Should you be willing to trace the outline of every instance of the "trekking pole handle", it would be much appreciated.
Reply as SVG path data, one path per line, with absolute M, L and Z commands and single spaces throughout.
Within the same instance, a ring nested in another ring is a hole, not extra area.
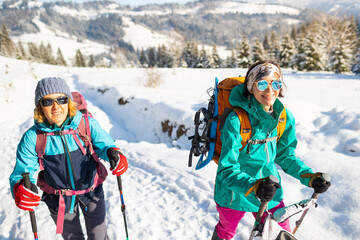
M 262 216 L 266 209 L 268 202 L 269 201 L 262 201 L 260 206 L 259 209 L 259 210 L 256 216 L 256 221 L 259 222 L 260 222 Z M 267 177 L 264 181 L 268 181 L 271 185 L 274 185 L 279 183 L 279 179 L 275 176 L 273 175 L 271 175 Z
M 250 235 L 249 240 L 253 240 L 253 239 L 255 236 L 255 231 L 259 225 L 262 217 L 266 209 L 269 202 L 270 201 L 261 201 L 261 203 L 258 211 L 256 215 L 255 222 L 255 223 L 252 230 Z M 271 184 L 274 185 L 278 183 L 279 183 L 279 179 L 276 176 L 272 175 L 271 175 L 264 179 L 266 180 L 263 181 L 267 181 Z
M 38 239 L 37 232 L 37 226 L 36 222 L 35 213 L 34 211 L 29 211 L 30 218 L 32 227 L 32 230 L 34 234 L 34 239 L 36 240 Z M 29 177 L 30 173 L 28 172 L 26 172 L 20 175 L 24 178 L 23 179 L 25 188 L 32 190 L 31 189 L 31 182 Z
M 121 177 L 119 176 L 117 176 L 118 188 L 120 191 L 122 195 L 122 188 Z M 116 164 L 115 160 L 111 159 L 110 160 L 110 165 L 113 170 L 116 166 Z M 119 160 L 120 162 L 120 159 Z
M 296 225 L 292 233 L 295 234 L 300 226 L 307 213 L 309 209 L 306 209 L 303 213 L 299 220 L 298 219 L 295 223 Z M 327 173 L 322 173 L 320 176 L 321 179 L 325 182 L 330 182 L 330 175 Z M 314 191 L 311 197 L 313 199 L 317 199 L 319 195 L 320 194 Z
M 320 176 L 320 177 L 323 181 L 324 183 L 329 182 L 330 182 L 331 179 L 329 174 L 327 173 L 322 173 Z M 318 198 L 319 193 L 318 193 L 314 191 L 314 192 L 311 197 L 311 198 L 316 199 Z

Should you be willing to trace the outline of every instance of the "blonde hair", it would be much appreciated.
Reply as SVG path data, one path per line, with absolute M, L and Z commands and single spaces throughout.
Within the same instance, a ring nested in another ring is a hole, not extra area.
M 41 104 L 38 104 L 34 111 L 34 119 L 37 123 L 41 123 L 45 122 L 46 118 L 42 111 Z M 77 111 L 76 103 L 70 99 L 69 98 L 68 107 L 68 117 L 74 117 L 77 113 L 78 109 Z

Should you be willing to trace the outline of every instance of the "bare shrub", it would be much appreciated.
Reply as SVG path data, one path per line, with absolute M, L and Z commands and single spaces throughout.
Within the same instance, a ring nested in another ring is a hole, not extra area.
M 148 68 L 144 69 L 145 75 L 145 79 L 141 82 L 143 82 L 145 87 L 152 88 L 156 88 L 160 86 L 163 82 L 163 76 L 160 71 L 156 68 L 150 67 L 152 68 Z

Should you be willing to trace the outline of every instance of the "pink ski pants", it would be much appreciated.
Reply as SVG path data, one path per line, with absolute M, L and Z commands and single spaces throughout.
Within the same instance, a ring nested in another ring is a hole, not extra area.
M 217 209 L 219 213 L 219 221 L 216 226 L 216 231 L 218 236 L 222 239 L 232 239 L 236 233 L 237 226 L 240 221 L 244 216 L 246 212 L 240 211 L 235 210 L 217 205 Z M 287 231 L 291 232 L 290 224 L 289 220 L 284 221 L 286 222 L 280 223 L 279 224 L 280 226 Z M 280 208 L 285 207 L 285 205 L 282 200 L 278 205 L 270 210 L 268 211 L 273 214 L 276 210 Z M 261 220 L 263 223 L 267 215 L 266 211 Z M 253 212 L 254 217 L 256 217 L 257 212 Z

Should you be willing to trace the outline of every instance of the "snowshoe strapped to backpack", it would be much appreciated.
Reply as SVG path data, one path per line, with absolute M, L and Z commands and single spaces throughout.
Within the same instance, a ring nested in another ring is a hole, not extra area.
M 192 146 L 190 150 L 188 166 L 192 167 L 192 156 L 200 157 L 195 168 L 197 170 L 202 168 L 208 164 L 212 159 L 216 163 L 218 163 L 222 147 L 220 130 L 224 124 L 227 117 L 231 111 L 235 111 L 238 116 L 241 123 L 240 133 L 242 138 L 242 148 L 238 149 L 240 151 L 244 148 L 251 137 L 251 124 L 247 113 L 244 109 L 237 107 L 233 107 L 229 102 L 229 97 L 232 89 L 236 86 L 245 82 L 245 77 L 230 77 L 219 82 L 217 78 L 215 78 L 215 87 L 207 90 L 208 95 L 212 90 L 213 94 L 209 98 L 208 108 L 200 108 L 195 114 L 194 120 L 195 128 L 194 135 L 189 137 L 189 140 L 192 140 Z M 281 114 L 279 123 L 277 129 L 278 135 L 278 139 L 280 138 L 285 129 L 286 121 L 286 112 L 284 108 Z M 199 130 L 203 132 L 200 134 Z

